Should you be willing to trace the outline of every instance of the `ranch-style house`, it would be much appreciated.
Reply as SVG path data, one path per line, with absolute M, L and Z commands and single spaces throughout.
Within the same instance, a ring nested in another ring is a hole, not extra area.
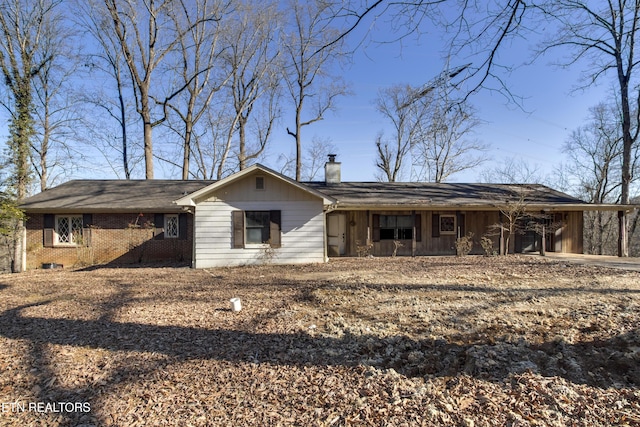
M 76 266 L 80 265 L 153 263 L 171 265 L 186 263 L 196 268 L 205 268 L 270 262 L 282 264 L 327 262 L 331 256 L 411 256 L 456 254 L 456 239 L 472 231 L 477 241 L 481 236 L 490 236 L 496 252 L 505 251 L 498 231 L 506 228 L 505 208 L 518 205 L 528 213 L 517 218 L 539 226 L 525 228 L 510 239 L 509 252 L 548 251 L 578 253 L 583 252 L 583 212 L 587 210 L 621 210 L 629 207 L 590 204 L 542 185 L 425 183 L 341 182 L 340 163 L 332 155 L 325 165 L 325 180 L 320 182 L 298 182 L 264 166 L 257 164 L 218 181 L 181 180 L 73 180 L 26 199 L 21 206 L 28 216 L 23 247 L 23 260 L 30 269 L 53 265 Z M 477 242 L 470 253 L 485 253 Z

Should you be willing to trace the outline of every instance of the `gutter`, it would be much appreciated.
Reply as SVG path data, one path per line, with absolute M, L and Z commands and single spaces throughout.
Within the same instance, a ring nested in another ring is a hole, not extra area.
M 349 211 L 382 210 L 405 211 L 417 210 L 432 211 L 495 211 L 504 205 L 497 203 L 494 205 L 436 205 L 408 204 L 339 204 L 329 205 L 325 212 L 337 211 Z M 544 211 L 549 212 L 584 211 L 622 211 L 631 212 L 635 210 L 640 209 L 640 205 L 600 204 L 560 204 L 556 205 L 544 204 L 528 204 L 524 205 L 525 211 L 534 212 Z

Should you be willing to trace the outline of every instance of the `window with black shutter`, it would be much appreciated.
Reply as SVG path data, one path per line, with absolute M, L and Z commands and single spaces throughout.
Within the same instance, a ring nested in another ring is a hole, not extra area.
M 281 246 L 281 210 L 272 210 L 270 211 L 232 211 L 232 235 L 234 248 L 243 248 L 249 246 L 269 245 L 271 247 L 276 248 Z

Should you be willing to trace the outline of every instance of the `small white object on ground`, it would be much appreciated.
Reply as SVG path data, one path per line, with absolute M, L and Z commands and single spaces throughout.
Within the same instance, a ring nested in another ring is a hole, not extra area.
M 231 299 L 230 300 L 231 306 L 231 310 L 234 312 L 238 312 L 240 311 L 242 307 L 240 298 L 233 298 Z

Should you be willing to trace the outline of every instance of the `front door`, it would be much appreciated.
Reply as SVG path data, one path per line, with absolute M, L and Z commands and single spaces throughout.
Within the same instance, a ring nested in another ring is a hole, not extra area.
M 562 225 L 563 217 L 562 213 L 555 213 L 553 219 L 552 230 L 547 230 L 545 246 L 546 250 L 550 252 L 562 252 Z
M 329 256 L 341 256 L 345 254 L 346 230 L 346 214 L 331 214 L 327 216 L 327 246 L 328 244 L 327 252 Z

